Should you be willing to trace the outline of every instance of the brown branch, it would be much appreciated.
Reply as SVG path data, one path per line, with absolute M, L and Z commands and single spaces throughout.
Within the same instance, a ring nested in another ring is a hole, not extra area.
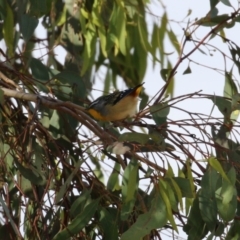
M 44 96 L 29 93 L 21 92 L 14 90 L 9 89 L 2 87 L 0 87 L 0 88 L 3 92 L 4 96 L 10 97 L 27 101 L 36 103 L 40 100 L 41 104 L 52 109 L 56 109 L 56 110 L 64 112 L 74 117 L 75 118 L 84 125 L 95 134 L 102 140 L 106 141 L 105 143 L 113 142 L 112 141 L 112 139 L 110 135 L 105 131 L 92 119 L 85 113 L 85 109 L 82 107 L 78 105 L 68 102 L 64 102 L 60 100 Z
M 166 90 L 171 82 L 173 77 L 176 73 L 176 71 L 179 66 L 181 62 L 187 58 L 193 53 L 202 45 L 204 44 L 205 40 L 213 34 L 228 21 L 232 19 L 239 13 L 240 9 L 239 9 L 236 11 L 230 16 L 222 22 L 220 23 L 216 26 L 204 37 L 203 38 L 191 51 L 182 57 L 180 57 L 176 64 L 170 72 L 167 81 L 159 95 L 155 101 L 154 104 L 156 104 L 160 101 Z M 185 46 L 185 45 L 188 40 L 187 36 L 184 41 L 183 46 Z M 182 53 L 179 55 L 181 56 L 183 52 L 183 47 L 182 49 Z

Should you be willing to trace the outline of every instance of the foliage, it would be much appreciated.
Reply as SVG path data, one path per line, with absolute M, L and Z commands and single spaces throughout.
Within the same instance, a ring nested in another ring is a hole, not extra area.
M 184 233 L 188 239 L 236 239 L 240 238 L 239 227 L 240 204 L 239 165 L 240 157 L 239 146 L 238 119 L 240 107 L 240 95 L 234 72 L 240 72 L 240 47 L 227 37 L 227 29 L 240 27 L 240 8 L 232 8 L 232 14 L 219 13 L 218 7 L 221 2 L 227 8 L 232 6 L 228 0 L 210 0 L 210 11 L 200 19 L 191 20 L 190 16 L 185 17 L 190 21 L 180 23 L 185 26 L 182 39 L 171 29 L 171 21 L 163 4 L 161 18 L 154 17 L 152 30 L 147 25 L 150 2 L 143 0 L 68 0 L 64 1 L 44 0 L 1 0 L 0 5 L 0 33 L 1 47 L 0 70 L 0 105 L 1 133 L 0 198 L 1 210 L 0 235 L 10 239 L 123 239 L 163 239 L 164 233 L 173 236 Z M 104 92 L 109 92 L 112 86 L 117 87 L 119 80 L 130 87 L 147 80 L 145 76 L 150 57 L 154 66 L 161 65 L 160 76 L 164 84 L 153 99 L 143 91 L 141 95 L 140 111 L 135 120 L 101 124 L 90 118 L 84 110 L 92 98 L 91 89 L 99 74 L 103 73 Z M 219 52 L 224 60 L 230 61 L 233 67 L 218 70 L 226 76 L 223 96 L 209 95 L 199 92 L 174 97 L 175 80 L 180 77 L 177 71 L 183 63 L 189 64 L 181 77 L 192 73 L 190 57 L 198 50 L 203 54 L 207 55 L 201 48 L 205 46 Z M 214 117 L 214 111 L 208 113 L 192 112 L 178 105 L 187 100 L 206 100 L 220 111 L 222 118 Z M 168 115 L 175 110 L 186 113 L 188 118 L 173 120 Z M 179 59 L 174 63 L 166 49 L 166 42 L 170 43 Z M 210 43 L 217 38 L 223 40 L 221 44 L 228 47 L 227 53 Z M 196 32 L 205 27 L 208 32 L 200 39 L 196 37 Z M 66 54 L 65 59 L 59 57 L 62 48 Z M 39 25 L 45 29 L 39 34 Z

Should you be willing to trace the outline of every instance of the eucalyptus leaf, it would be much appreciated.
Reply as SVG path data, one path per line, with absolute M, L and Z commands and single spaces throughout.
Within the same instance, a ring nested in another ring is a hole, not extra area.
M 166 206 L 162 198 L 158 193 L 153 199 L 151 203 L 151 209 L 147 212 L 143 214 L 140 215 L 137 220 L 127 231 L 122 234 L 121 240 L 138 239 L 140 239 L 149 234 L 152 229 L 160 228 L 164 226 L 167 222 L 167 215 Z
M 123 204 L 121 214 L 121 218 L 122 220 L 126 220 L 131 212 L 134 205 L 134 203 L 136 200 L 136 195 L 138 187 L 139 182 L 138 181 L 139 177 L 138 172 L 138 167 L 139 169 L 138 163 L 136 160 L 132 160 L 128 165 L 125 170 L 123 175 L 122 182 L 122 190 Z
M 161 124 L 166 124 L 167 120 L 167 117 L 170 111 L 170 107 L 166 104 L 168 103 L 159 103 L 150 107 L 150 111 L 155 122 L 158 126 L 163 125 Z
M 40 59 L 32 58 L 30 63 L 30 67 L 33 75 L 37 80 L 47 81 L 51 78 L 49 78 L 49 73 L 48 68 L 39 60 Z
M 22 15 L 20 22 L 20 29 L 24 39 L 27 42 L 32 37 L 35 30 L 38 25 L 38 19 L 28 14 L 24 14 L 26 15 Z

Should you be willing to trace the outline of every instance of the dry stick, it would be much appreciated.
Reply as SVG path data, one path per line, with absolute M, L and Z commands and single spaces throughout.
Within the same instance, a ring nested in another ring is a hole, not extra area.
M 0 71 L 0 79 L 1 79 L 5 82 L 11 85 L 17 89 L 20 90 L 22 90 L 14 81 L 10 79 L 6 76 Z
M 236 11 L 230 16 L 227 19 L 220 23 L 215 27 L 199 42 L 189 53 L 184 56 L 180 58 L 179 59 L 173 69 L 171 70 L 167 81 L 159 95 L 155 101 L 154 104 L 156 104 L 160 101 L 162 97 L 169 85 L 172 79 L 175 74 L 178 67 L 183 60 L 187 58 L 201 46 L 204 42 L 211 34 L 215 33 L 218 28 L 219 28 L 229 20 L 234 18 L 238 13 L 240 10 L 239 8 L 237 11 Z M 182 55 L 184 47 L 187 41 L 187 38 L 185 38 L 183 45 L 182 51 L 180 55 Z
M 69 114 L 75 118 L 87 127 L 98 136 L 102 139 L 106 139 L 106 140 L 110 141 L 110 135 L 109 135 L 99 127 L 99 125 L 94 122 L 85 112 L 85 110 L 83 107 L 76 105 L 72 103 L 66 103 L 59 100 L 54 99 L 42 96 L 29 93 L 19 92 L 18 91 L 0 87 L 0 88 L 3 92 L 5 96 L 11 97 L 37 103 L 40 98 L 41 104 L 42 104 L 52 109 L 56 109 L 64 112 Z M 77 109 L 77 111 L 74 111 L 70 109 L 70 107 L 75 110 Z
M 132 158 L 133 157 L 149 166 L 151 166 L 153 168 L 157 171 L 161 172 L 165 174 L 166 173 L 166 169 L 165 169 L 154 163 L 145 158 L 144 158 L 133 152 L 130 153 L 131 156 Z M 125 156 L 131 157 L 129 156 L 128 155 L 128 153 L 125 154 L 127 155 Z

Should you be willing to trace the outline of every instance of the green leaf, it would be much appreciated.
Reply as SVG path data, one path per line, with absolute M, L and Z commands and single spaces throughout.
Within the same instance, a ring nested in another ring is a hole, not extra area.
M 35 58 L 31 58 L 30 65 L 30 66 L 32 73 L 33 77 L 38 80 L 47 81 L 51 78 L 49 78 L 49 73 L 48 69 L 40 60 Z
M 53 110 L 51 118 L 49 122 L 49 126 L 50 125 L 54 128 L 58 130 L 61 128 L 60 122 L 60 118 L 59 114 L 57 110 Z
M 188 217 L 187 223 L 183 228 L 183 229 L 188 235 L 188 239 L 197 240 L 204 239 L 204 238 L 208 232 L 209 231 L 208 228 L 202 218 L 202 216 L 200 213 L 199 204 L 199 200 L 198 196 L 194 199 L 193 204 L 190 213 Z
M 174 177 L 174 173 L 172 168 L 170 164 L 169 163 L 168 161 L 167 165 L 168 163 L 167 173 L 166 171 L 165 177 L 171 178 Z
M 54 78 L 58 79 L 61 83 L 60 89 L 62 90 L 61 93 L 61 97 L 64 99 L 67 97 L 63 95 L 72 96 L 70 95 L 77 96 L 81 96 L 81 98 L 85 98 L 85 97 L 87 93 L 85 84 L 82 77 L 74 71 L 65 70 L 60 73 L 54 76 Z M 66 88 L 62 88 L 63 84 Z M 78 103 L 78 101 L 75 102 Z
M 162 17 L 161 25 L 158 32 L 159 34 L 158 33 L 159 45 L 158 43 L 160 56 L 161 67 L 163 67 L 164 61 L 164 51 L 165 53 L 164 44 L 164 38 L 166 34 L 166 32 L 168 21 L 167 13 L 165 11 Z M 162 77 L 162 74 L 161 75 Z
M 190 180 L 185 178 L 179 177 L 175 177 L 172 179 L 176 182 L 180 189 L 183 197 L 191 198 L 194 197 L 194 194 L 191 188 Z
M 39 171 L 35 168 L 33 166 L 25 167 L 16 160 L 15 163 L 18 169 L 22 175 L 32 183 L 38 185 L 45 185 L 46 183 L 46 179 L 44 175 Z
M 229 180 L 224 171 L 221 165 L 217 159 L 213 157 L 209 157 L 211 158 L 207 159 L 209 164 L 211 165 L 209 166 L 212 166 L 216 171 L 220 173 L 223 178 L 227 181 L 229 181 Z
M 128 133 L 124 133 L 117 139 L 120 141 L 137 142 L 143 144 L 147 143 L 149 139 L 149 135 L 142 133 L 136 133 L 130 132 Z
M 236 174 L 235 170 L 232 166 L 227 174 L 228 179 L 232 179 L 230 181 L 226 181 L 224 177 L 221 182 L 221 186 L 216 192 L 217 206 L 219 211 L 219 215 L 221 216 L 223 220 L 228 222 L 232 220 L 235 216 L 237 207 L 237 193 L 235 184 L 236 180 Z
M 66 23 L 67 17 L 67 9 L 66 4 L 63 8 L 63 9 L 61 13 L 58 18 L 57 18 L 55 23 L 56 25 L 56 26 L 60 27 Z M 81 24 L 82 30 L 83 28 L 82 21 Z M 81 21 L 81 17 L 80 20 Z
M 194 194 L 194 198 L 195 196 L 195 189 L 196 191 L 194 183 L 193 174 L 191 167 L 191 163 L 189 159 L 187 159 L 186 164 L 186 171 L 187 169 L 186 176 L 188 180 L 189 178 L 192 193 Z
M 232 7 L 231 2 L 230 4 L 229 0 L 220 0 L 223 4 L 227 6 Z
M 159 193 L 159 191 L 155 191 L 157 192 L 152 195 L 154 196 L 151 203 L 151 209 L 147 212 L 143 214 L 139 215 L 136 222 L 125 232 L 121 235 L 121 240 L 139 239 L 143 239 L 143 237 L 150 233 L 152 229 L 158 229 L 164 227 L 167 222 L 167 215 L 166 206 L 162 198 Z
M 168 35 L 171 42 L 175 48 L 178 53 L 179 55 L 181 51 L 181 48 L 177 38 L 175 34 L 172 30 L 167 30 Z
M 3 28 L 2 28 L 4 39 L 8 48 L 10 58 L 11 57 L 12 57 L 14 53 L 14 32 L 15 34 L 14 27 L 14 16 L 12 10 L 9 5 L 7 1 L 5 1 L 5 12 L 6 10 L 5 18 L 3 22 Z
M 195 22 L 196 25 L 207 26 L 207 27 L 211 27 L 228 20 L 229 18 L 228 14 L 223 14 L 221 15 L 220 15 L 213 17 L 210 15 L 207 16 Z
M 120 50 L 123 55 L 126 55 L 126 21 L 125 10 L 123 6 L 115 3 L 113 7 L 112 13 L 109 22 L 109 27 L 107 39 L 107 50 L 111 50 L 112 46 L 114 46 L 114 55 L 116 56 Z
M 232 98 L 232 105 L 231 103 L 232 107 L 232 110 L 240 110 L 240 94 L 238 93 L 237 93 L 233 95 Z
M 93 64 L 95 55 L 96 47 L 96 42 L 97 36 L 95 27 L 93 26 L 91 30 L 89 29 L 85 35 L 85 44 L 82 58 L 84 59 L 83 64 L 81 71 L 81 76 L 83 76 L 89 68 Z M 89 23 L 88 25 L 90 25 Z
M 104 28 L 102 27 L 98 29 L 98 33 L 100 40 L 100 44 L 102 53 L 104 57 L 108 57 L 106 56 L 108 55 L 106 49 L 107 43 L 106 32 Z
M 167 135 L 166 129 L 161 129 L 159 132 L 159 129 L 154 129 L 150 127 L 149 126 L 149 130 L 148 134 L 150 139 L 152 139 L 147 143 L 152 144 L 154 144 L 159 146 L 166 147 L 165 139 Z
M 149 101 L 149 96 L 147 94 L 143 93 L 141 93 L 141 99 L 142 99 L 140 103 L 139 110 L 143 110 L 147 105 Z
M 38 18 L 39 18 L 43 15 L 48 13 L 51 7 L 51 1 L 47 0 L 29 0 L 30 10 L 29 9 L 30 14 L 37 17 Z
M 169 74 L 172 69 L 161 69 L 160 74 L 163 80 L 166 81 L 168 78 Z
M 19 170 L 18 179 L 18 183 L 20 184 L 22 192 L 29 198 L 32 199 L 34 199 L 33 186 L 31 182 L 32 181 L 30 181 L 21 175 L 20 171 Z
M 183 75 L 192 73 L 190 66 L 189 65 L 183 73 Z
M 219 33 L 220 31 L 220 35 L 222 38 L 223 43 L 227 42 L 226 41 L 225 38 L 226 40 L 226 35 L 224 29 L 220 29 Z
M 214 7 L 215 8 L 210 8 L 212 9 L 208 12 L 207 17 L 214 17 L 218 16 L 219 11 L 218 8 Z
M 109 177 L 107 185 L 107 189 L 114 192 L 114 191 L 122 189 L 121 188 L 121 187 L 119 183 L 119 177 L 121 166 L 119 163 L 115 163 L 115 165 L 110 176 Z
M 232 42 L 228 42 L 229 46 L 229 49 L 232 56 L 232 59 L 236 65 L 238 69 L 239 75 L 240 73 L 240 63 L 239 59 L 240 53 L 240 48 L 236 44 Z
M 136 200 L 136 195 L 138 187 L 139 182 L 138 169 L 139 168 L 138 161 L 132 159 L 125 169 L 122 180 L 122 198 L 123 202 L 121 214 L 121 218 L 122 220 L 126 220 L 131 212 L 134 206 L 134 204 Z
M 125 12 L 124 8 L 119 6 L 117 9 L 116 18 L 116 23 L 115 27 L 116 27 L 118 33 L 117 35 L 119 44 L 119 48 L 122 54 L 125 55 L 126 55 L 126 34 L 127 36 L 126 29 L 126 19 Z
M 208 168 L 203 177 L 202 176 L 201 187 L 202 187 L 199 191 L 199 207 L 201 214 L 202 218 L 207 225 L 210 231 L 214 231 L 215 228 L 217 223 L 217 206 L 215 197 L 215 193 L 217 186 L 217 182 L 219 178 L 219 174 L 212 168 Z
M 174 92 L 174 85 L 175 81 L 174 80 L 174 76 L 173 76 L 170 78 L 168 77 L 167 81 L 170 81 L 166 90 L 165 95 L 166 96 L 170 96 L 172 99 Z M 172 65 L 170 61 L 168 61 L 167 69 L 171 69 L 172 71 Z
M 236 173 L 237 175 L 235 168 L 233 167 L 231 167 L 227 174 L 228 179 L 229 179 L 233 186 L 235 185 L 236 181 Z
M 210 5 L 211 9 L 214 9 L 219 2 L 219 0 L 210 0 Z
M 109 33 L 107 37 L 107 50 L 109 50 L 113 48 L 114 49 L 113 54 L 115 58 L 119 52 L 119 43 L 118 39 L 116 35 L 112 33 Z
M 55 203 L 58 203 L 63 197 L 66 193 L 69 186 L 71 184 L 72 180 L 76 174 L 79 168 L 83 162 L 82 161 L 78 161 L 75 165 L 74 167 L 75 167 L 72 172 L 68 177 L 64 183 L 60 188 L 56 194 L 55 201 Z
M 97 200 L 93 200 L 87 205 L 85 207 L 67 226 L 67 227 L 54 236 L 53 240 L 58 240 L 67 239 L 73 236 L 81 231 L 89 222 L 95 213 L 99 205 L 99 199 L 95 199 Z
M 233 198 L 233 195 L 235 198 L 236 194 L 236 190 L 234 186 L 226 183 L 223 183 L 223 185 L 222 190 L 220 194 L 221 198 L 223 204 L 227 204 L 230 203 Z
M 220 217 L 225 221 L 229 222 L 230 221 L 234 219 L 235 214 L 237 206 L 237 194 L 236 189 L 228 183 L 228 185 L 226 185 L 223 187 L 218 189 L 216 192 L 217 205 Z M 231 199 L 230 201 L 228 200 Z
M 70 214 L 72 218 L 76 217 L 79 213 L 80 212 L 85 208 L 85 206 L 91 202 L 91 191 L 86 189 L 84 189 L 81 193 L 81 194 L 73 203 L 70 210 Z
M 25 41 L 28 42 L 28 41 L 32 36 L 37 26 L 39 21 L 38 19 L 34 17 L 29 15 L 30 14 L 25 14 L 21 16 L 20 23 L 20 29 L 22 34 Z
M 234 121 L 237 121 L 238 118 L 240 113 L 240 95 L 238 92 L 236 95 L 235 93 L 232 97 L 232 102 L 231 107 L 232 105 L 232 110 L 233 110 L 231 114 L 230 119 Z
M 159 28 L 158 24 L 154 23 L 153 27 L 152 36 L 151 42 L 152 50 L 152 55 L 155 56 L 153 59 L 154 64 L 155 66 L 156 59 L 157 61 L 156 56 L 157 50 L 159 47 Z
M 230 72 L 225 72 L 225 80 L 224 93 L 224 97 L 231 98 L 232 98 L 233 95 L 238 93 L 238 90 L 235 82 L 233 81 L 232 76 L 232 71 Z
M 159 182 L 159 191 L 164 202 L 166 206 L 168 219 L 170 222 L 173 228 L 177 233 L 178 231 L 178 230 L 175 222 L 173 217 L 171 203 L 170 205 L 170 200 L 167 194 L 167 190 L 166 192 L 167 187 L 167 183 L 160 179 Z
M 137 23 L 140 39 L 140 40 L 144 50 L 147 52 L 152 52 L 152 50 L 150 45 L 148 41 L 148 34 L 146 26 L 145 21 L 140 15 L 138 19 L 138 25 Z
M 5 145 L 2 145 L 0 149 L 1 149 L 1 154 L 4 154 L 4 161 L 8 172 L 9 170 L 10 172 L 13 171 L 14 167 L 14 159 L 12 155 L 11 153 L 10 155 L 10 150 L 11 150 L 10 146 L 7 144 L 3 144 Z
M 167 181 L 167 178 L 165 182 L 166 184 L 166 193 L 169 199 L 169 201 L 171 205 L 171 209 L 175 212 L 179 212 L 178 205 L 178 200 L 175 193 L 171 183 Z
M 237 22 L 240 22 L 240 15 L 236 16 L 234 20 Z
M 228 119 L 228 117 L 229 119 L 232 111 L 232 109 L 231 102 L 223 97 L 217 96 L 212 96 L 214 97 L 209 97 L 218 108 L 221 113 L 222 113 L 224 117 Z
M 113 214 L 115 213 L 111 211 L 108 211 L 108 209 L 102 208 L 100 212 L 98 213 L 100 214 L 99 223 L 100 226 L 103 231 L 103 240 L 108 240 L 113 239 L 111 240 L 118 239 L 118 229 L 117 214 Z
M 182 209 L 183 211 L 183 202 L 182 200 L 183 196 L 180 188 L 174 179 L 175 178 L 170 178 L 171 182 L 172 185 L 177 197 L 180 204 L 181 211 Z
M 194 198 L 185 198 L 185 213 L 187 217 L 189 214 L 190 208 L 191 208 L 193 204 Z
M 158 103 L 158 104 L 151 106 L 150 107 L 150 112 L 152 115 L 153 119 L 158 126 L 162 125 L 167 123 L 167 117 L 170 111 L 170 108 L 167 103 Z

